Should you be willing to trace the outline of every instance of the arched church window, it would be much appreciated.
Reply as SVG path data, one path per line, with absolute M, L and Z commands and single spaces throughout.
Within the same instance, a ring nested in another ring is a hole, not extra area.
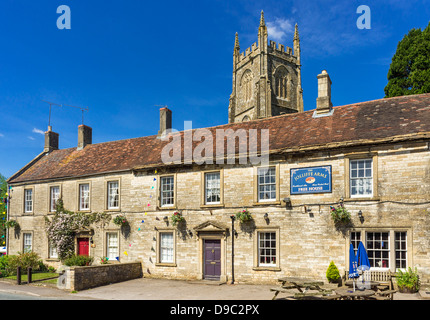
M 289 93 L 291 86 L 291 81 L 290 76 L 286 68 L 284 67 L 279 67 L 276 71 L 274 77 L 274 87 L 275 85 L 274 91 L 277 97 L 284 98 L 284 99 L 288 98 Z
M 248 101 L 251 99 L 252 95 L 252 80 L 253 78 L 252 73 L 249 69 L 245 71 L 242 77 L 241 85 L 242 87 L 242 93 L 244 101 Z

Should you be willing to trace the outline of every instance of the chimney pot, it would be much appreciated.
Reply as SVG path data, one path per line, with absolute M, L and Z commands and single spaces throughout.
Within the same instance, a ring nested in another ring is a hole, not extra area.
M 162 136 L 171 131 L 172 127 L 172 111 L 166 107 L 162 107 L 164 108 L 160 108 L 160 129 L 158 133 L 158 136 Z
M 84 149 L 86 145 L 91 144 L 92 144 L 92 128 L 88 126 L 84 125 L 79 125 L 78 128 L 78 144 L 77 149 L 80 150 Z
M 331 93 L 331 85 L 332 83 L 330 78 L 326 70 L 324 70 L 317 76 L 318 82 L 318 93 L 316 113 L 319 114 L 324 114 L 328 113 L 332 110 Z
M 52 131 L 52 126 L 48 126 L 48 131 L 45 132 L 45 139 L 44 152 L 50 152 L 54 150 L 58 150 L 59 146 L 59 134 Z

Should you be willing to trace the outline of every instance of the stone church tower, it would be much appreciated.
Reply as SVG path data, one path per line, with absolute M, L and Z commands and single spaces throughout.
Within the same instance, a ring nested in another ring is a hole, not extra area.
M 268 45 L 268 32 L 265 24 L 263 11 L 262 10 L 258 34 L 258 44 L 254 43 L 251 47 L 240 53 L 238 34 L 236 34 L 233 58 L 233 88 L 229 105 L 229 123 L 246 121 L 274 116 L 287 113 L 303 112 L 303 91 L 301 87 L 300 54 L 300 42 L 296 23 L 293 43 L 294 50 L 281 44 L 276 45 L 273 40 Z

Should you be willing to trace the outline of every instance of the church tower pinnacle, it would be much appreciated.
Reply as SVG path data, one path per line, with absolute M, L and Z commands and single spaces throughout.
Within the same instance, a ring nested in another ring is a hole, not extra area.
M 293 42 L 293 48 L 287 47 L 268 40 L 268 32 L 263 11 L 261 11 L 257 42 L 240 54 L 238 34 L 236 32 L 233 56 L 233 87 L 229 105 L 229 123 L 246 121 L 274 116 L 287 113 L 303 112 L 303 91 L 301 87 L 300 42 L 297 23 L 295 27 Z

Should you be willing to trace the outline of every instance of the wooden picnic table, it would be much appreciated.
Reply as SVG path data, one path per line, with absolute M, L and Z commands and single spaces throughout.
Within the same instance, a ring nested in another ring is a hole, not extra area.
M 338 289 L 334 289 L 336 294 L 341 296 L 341 299 L 356 300 L 366 299 L 370 297 L 375 295 L 375 291 L 367 289 L 363 290 L 358 290 L 357 288 L 354 292 L 352 288 L 340 288 Z
M 292 293 L 288 290 L 295 289 L 299 292 L 294 296 L 298 298 L 306 296 L 325 295 L 329 294 L 333 291 L 321 288 L 324 284 L 324 282 L 315 280 L 297 277 L 282 277 L 277 280 L 282 283 L 279 287 L 270 289 L 270 290 L 275 292 L 274 296 L 273 296 L 272 300 L 276 299 L 276 298 L 280 292 L 287 293 Z M 309 293 L 308 290 L 317 290 L 317 293 Z

